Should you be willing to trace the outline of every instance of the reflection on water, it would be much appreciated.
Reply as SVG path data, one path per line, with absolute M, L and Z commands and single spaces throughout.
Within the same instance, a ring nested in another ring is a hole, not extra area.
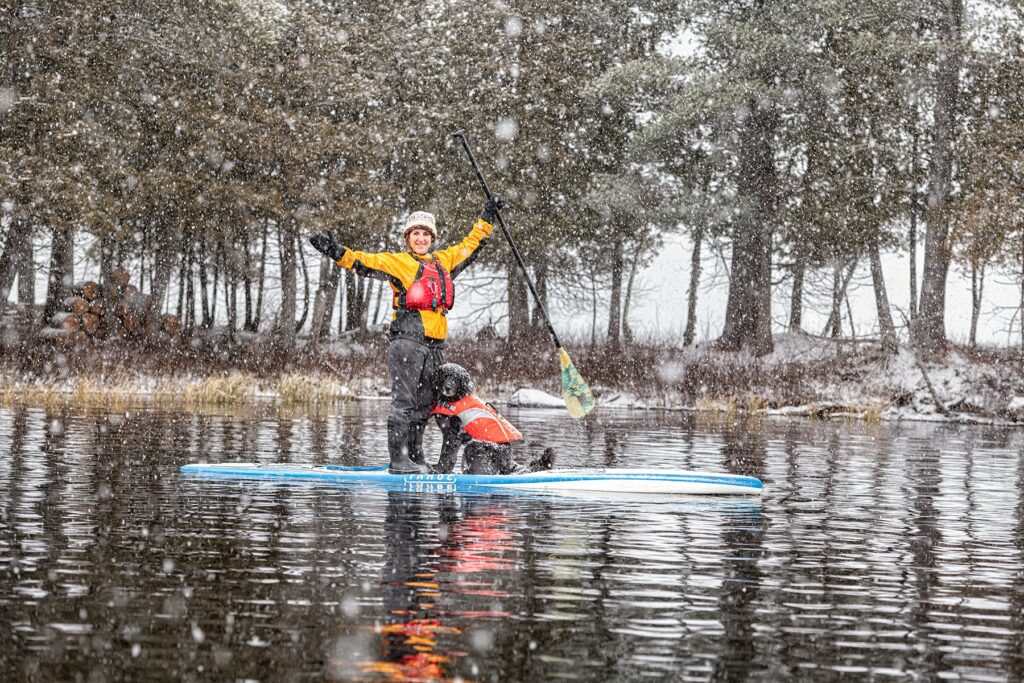
M 785 678 L 898 677 L 1021 680 L 1024 676 L 1024 471 L 1021 434 L 1005 429 L 925 425 L 884 426 L 800 421 L 707 422 L 682 414 L 609 413 L 579 425 L 558 412 L 510 412 L 528 439 L 557 448 L 560 464 L 693 468 L 757 476 L 767 484 L 763 500 L 696 498 L 654 503 L 517 495 L 416 494 L 319 484 L 181 478 L 176 469 L 185 462 L 230 460 L 361 465 L 385 462 L 384 405 L 342 407 L 336 416 L 287 414 L 71 413 L 19 408 L 0 411 L 0 680 L 468 680 L 777 680 Z M 427 446 L 437 452 L 439 439 L 431 433 Z

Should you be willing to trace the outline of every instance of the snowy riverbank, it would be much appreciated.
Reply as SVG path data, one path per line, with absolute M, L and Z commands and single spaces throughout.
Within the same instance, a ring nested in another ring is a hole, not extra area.
M 895 355 L 881 354 L 873 344 L 840 342 L 801 335 L 778 335 L 774 353 L 760 359 L 706 348 L 682 349 L 638 345 L 627 350 L 606 349 L 577 354 L 576 361 L 603 409 L 676 410 L 827 418 L 835 416 L 873 420 L 945 420 L 990 423 L 1024 422 L 1024 358 L 1017 352 L 950 349 L 944 356 L 920 361 L 905 346 Z M 323 406 L 349 400 L 388 400 L 387 383 L 381 344 L 371 343 L 316 353 L 297 352 L 280 356 L 276 362 L 254 362 L 261 357 L 259 348 L 233 349 L 231 353 L 159 354 L 140 363 L 138 355 L 92 351 L 87 359 L 58 354 L 0 363 L 0 403 L 9 404 L 111 406 L 128 402 L 193 407 L 262 404 L 289 406 Z M 455 342 L 447 356 L 473 370 L 482 397 L 497 403 L 533 408 L 562 409 L 555 362 L 537 362 L 536 355 Z
M 592 383 L 601 408 L 762 414 L 771 416 L 840 417 L 878 421 L 916 420 L 992 424 L 1024 423 L 1024 356 L 1017 352 L 950 348 L 942 357 L 921 359 L 904 344 L 896 355 L 882 354 L 874 344 L 836 341 L 799 334 L 778 334 L 773 354 L 760 358 L 720 352 L 707 347 L 662 352 L 658 361 L 650 365 L 654 382 L 645 373 L 619 374 L 621 381 Z M 536 387 L 514 388 L 507 394 L 509 405 L 539 408 L 560 408 L 562 399 Z M 631 365 L 627 352 L 624 365 Z

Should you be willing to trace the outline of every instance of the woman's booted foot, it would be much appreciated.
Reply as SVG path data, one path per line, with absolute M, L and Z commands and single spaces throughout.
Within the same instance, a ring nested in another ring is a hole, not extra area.
M 418 463 L 410 459 L 409 446 L 409 431 L 388 430 L 388 445 L 390 460 L 389 473 L 396 474 L 432 474 L 433 470 L 425 464 Z

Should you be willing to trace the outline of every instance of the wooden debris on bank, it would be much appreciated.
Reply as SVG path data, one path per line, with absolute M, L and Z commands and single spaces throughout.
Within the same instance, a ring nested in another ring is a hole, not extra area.
M 147 320 L 150 315 L 159 316 L 159 323 L 155 325 L 161 336 L 169 341 L 177 340 L 183 326 L 180 316 L 159 313 L 159 307 L 153 304 L 151 296 L 140 292 L 138 288 L 130 283 L 130 275 L 125 268 L 117 268 L 111 276 L 108 287 L 91 280 L 72 285 L 72 295 L 63 301 L 64 311 L 55 314 L 40 333 L 40 338 L 51 341 L 60 348 L 67 348 L 110 337 L 131 341 L 141 339 L 145 333 Z

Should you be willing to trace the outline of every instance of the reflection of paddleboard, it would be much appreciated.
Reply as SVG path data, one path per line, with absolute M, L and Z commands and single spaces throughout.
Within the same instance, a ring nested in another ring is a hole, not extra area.
M 526 490 L 564 493 L 587 491 L 622 494 L 727 495 L 761 495 L 762 483 L 757 478 L 729 474 L 660 469 L 558 469 L 510 475 L 434 474 L 389 474 L 386 467 L 358 467 L 239 463 L 197 464 L 184 465 L 180 470 L 188 475 L 236 478 L 259 478 L 313 480 L 328 482 L 370 484 L 412 491 L 440 492 L 486 490 Z

